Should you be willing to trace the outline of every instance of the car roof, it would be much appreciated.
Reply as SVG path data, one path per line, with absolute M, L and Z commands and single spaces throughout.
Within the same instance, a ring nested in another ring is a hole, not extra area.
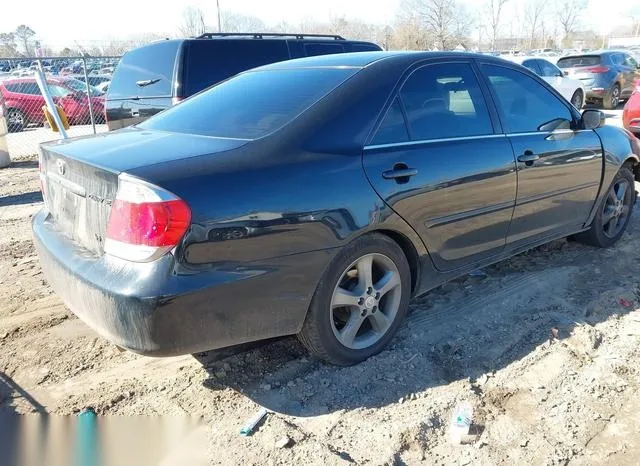
M 357 52 L 314 56 L 288 60 L 262 66 L 255 70 L 270 70 L 304 68 L 337 68 L 341 67 L 362 68 L 369 66 L 376 62 L 394 60 L 399 62 L 405 62 L 409 63 L 423 59 L 446 58 L 480 58 L 484 60 L 493 60 L 500 62 L 498 58 L 480 54 L 463 52 L 436 52 L 414 51 L 374 51 L 370 52 Z

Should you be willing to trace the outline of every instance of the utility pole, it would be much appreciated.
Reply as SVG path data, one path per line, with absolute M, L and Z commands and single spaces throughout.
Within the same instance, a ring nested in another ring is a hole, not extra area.
M 220 9 L 219 0 L 216 0 L 217 12 L 218 27 L 218 31 L 219 33 L 222 32 L 221 29 L 221 16 Z

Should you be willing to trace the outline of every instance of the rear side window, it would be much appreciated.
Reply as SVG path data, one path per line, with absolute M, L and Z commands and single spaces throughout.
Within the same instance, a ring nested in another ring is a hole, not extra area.
M 10 92 L 16 93 L 20 93 L 21 92 L 19 83 L 12 83 L 6 84 L 5 82 L 5 88 Z
M 253 139 L 268 135 L 286 124 L 334 89 L 358 71 L 353 69 L 291 69 L 287 70 L 258 71 L 248 72 L 226 81 L 155 116 L 139 125 L 140 128 L 229 138 Z
M 375 51 L 379 51 L 382 50 L 378 47 L 374 45 L 370 44 L 352 44 L 351 48 L 352 52 L 356 52 Z
M 388 110 L 376 134 L 371 143 L 372 145 L 385 144 L 400 143 L 409 141 L 409 137 L 406 126 L 404 117 L 398 98 L 396 98 Z
M 569 109 L 548 89 L 530 76 L 510 68 L 492 65 L 483 65 L 483 71 L 487 76 L 494 93 L 503 120 L 503 124 L 509 133 L 521 133 L 541 131 L 551 131 L 555 129 L 570 129 L 570 122 L 573 117 Z
M 344 53 L 344 47 L 342 44 L 324 43 L 309 43 L 304 45 L 304 48 L 306 56 L 313 56 L 335 54 L 340 53 Z
M 616 54 L 612 54 L 610 57 L 612 63 L 616 65 L 623 65 L 624 63 L 624 55 L 617 53 Z
M 593 66 L 601 64 L 601 57 L 596 55 L 592 55 L 590 56 L 578 56 L 562 58 L 558 60 L 557 64 L 559 68 L 569 68 L 576 67 Z
M 40 95 L 41 93 L 37 83 L 33 82 L 24 82 L 20 84 L 20 92 L 24 94 L 35 95 Z
M 202 39 L 188 42 L 185 67 L 185 81 L 182 94 L 186 97 L 190 96 L 212 85 L 222 81 L 242 72 L 260 66 L 289 59 L 288 49 L 284 40 L 252 40 Z
M 406 112 L 412 140 L 419 140 L 487 135 L 494 132 L 485 101 L 474 73 L 470 65 L 465 63 L 444 63 L 424 66 L 412 73 L 403 86 L 400 93 Z
M 163 41 L 133 50 L 125 54 L 114 72 L 108 95 L 108 99 L 127 99 L 133 97 L 170 97 L 172 93 L 172 86 L 175 62 L 180 42 L 176 41 Z

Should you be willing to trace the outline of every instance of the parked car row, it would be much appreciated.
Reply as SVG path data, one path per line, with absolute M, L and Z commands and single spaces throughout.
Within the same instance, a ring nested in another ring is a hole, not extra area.
M 45 102 L 35 78 L 20 78 L 0 81 L 0 92 L 5 102 L 9 132 L 18 132 L 30 125 L 42 125 L 45 121 L 43 110 Z M 97 121 L 104 121 L 104 99 L 102 91 L 89 87 L 91 94 L 87 95 L 85 83 L 70 77 L 47 77 L 47 85 L 55 104 L 60 105 L 69 119 L 70 124 L 87 124 L 91 123 L 89 104 L 91 102 L 93 114 Z

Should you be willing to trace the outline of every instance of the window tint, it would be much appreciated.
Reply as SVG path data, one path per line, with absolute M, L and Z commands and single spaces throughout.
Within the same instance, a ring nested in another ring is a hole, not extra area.
M 11 83 L 9 84 L 5 84 L 5 88 L 10 92 L 16 93 L 20 93 L 21 91 L 21 87 L 19 83 Z
M 638 63 L 636 61 L 633 57 L 629 55 L 625 55 L 625 60 L 624 62 L 625 66 L 631 67 L 635 69 L 636 68 L 638 67 Z
M 380 48 L 372 44 L 352 44 L 350 49 L 354 52 L 375 51 L 380 51 Z
M 267 64 L 287 60 L 289 56 L 285 41 L 279 40 L 214 39 L 210 40 L 194 40 L 188 42 L 187 57 L 185 67 L 185 81 L 182 95 L 187 97 L 244 71 Z
M 245 73 L 224 82 L 157 115 L 142 123 L 139 127 L 166 131 L 232 138 L 251 139 L 262 137 L 280 128 L 345 81 L 357 71 L 352 69 L 290 69 L 288 70 L 256 71 Z
M 403 86 L 400 93 L 406 111 L 412 139 L 417 140 L 471 136 L 491 134 L 493 130 L 487 108 L 478 83 L 470 65 L 459 63 L 426 65 L 412 73 Z
M 622 65 L 624 62 L 624 57 L 622 54 L 616 53 L 617 54 L 612 54 L 610 58 L 611 58 L 611 62 L 616 65 Z
M 549 62 L 545 60 L 540 59 L 538 62 L 540 66 L 541 70 L 541 76 L 546 77 L 558 77 L 562 75 L 562 73 L 556 66 Z
M 502 115 L 503 123 L 507 132 L 513 133 L 543 131 L 548 131 L 561 128 L 569 128 L 572 115 L 570 111 L 563 103 L 541 84 L 529 76 L 509 68 L 492 65 L 483 65 L 483 71 L 488 77 L 490 85 L 493 89 L 497 104 Z
M 593 66 L 601 64 L 601 57 L 596 55 L 592 55 L 590 56 L 579 56 L 562 58 L 558 60 L 557 65 L 560 68 L 580 67 L 585 66 Z
M 153 44 L 132 50 L 123 56 L 114 73 L 109 94 L 109 99 L 124 99 L 134 97 L 148 97 L 171 96 L 175 61 L 180 41 L 162 41 Z M 146 84 L 141 85 L 136 83 Z
M 37 83 L 33 82 L 24 82 L 20 84 L 20 92 L 24 94 L 35 95 L 41 95 L 41 93 Z
M 537 74 L 540 74 L 541 72 L 540 68 L 538 67 L 537 60 L 532 59 L 530 60 L 526 60 L 522 62 L 522 66 L 526 67 L 527 68 L 531 71 Z
M 305 55 L 308 56 L 326 55 L 330 54 L 343 53 L 344 49 L 343 45 L 339 44 L 327 43 L 309 43 L 304 45 Z
M 398 99 L 396 98 L 388 110 L 375 136 L 372 141 L 373 145 L 407 142 L 409 138 L 403 114 Z

